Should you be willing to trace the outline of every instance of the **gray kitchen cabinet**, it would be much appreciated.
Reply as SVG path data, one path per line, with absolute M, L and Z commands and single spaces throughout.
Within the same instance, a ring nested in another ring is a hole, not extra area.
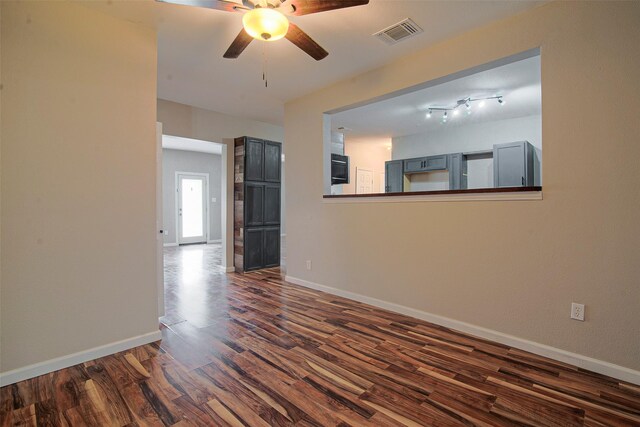
M 399 192 L 403 192 L 404 180 L 404 174 L 403 170 L 404 160 L 396 160 L 394 161 L 389 161 L 385 162 L 385 192 L 388 193 Z
M 424 172 L 442 170 L 447 170 L 447 155 L 439 155 L 435 156 L 431 156 L 404 160 L 404 173 Z
M 534 186 L 534 175 L 535 177 L 534 165 L 535 149 L 529 142 L 524 141 L 502 144 L 493 145 L 494 188 L 507 187 L 525 187 Z
M 462 153 L 454 153 L 448 155 L 449 159 L 448 158 L 449 184 L 449 190 L 458 190 L 467 188 L 466 165 L 466 161 Z

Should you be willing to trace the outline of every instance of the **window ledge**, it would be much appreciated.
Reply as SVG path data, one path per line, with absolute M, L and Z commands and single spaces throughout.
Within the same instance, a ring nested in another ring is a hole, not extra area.
M 507 201 L 530 200 L 542 200 L 542 187 L 537 186 L 535 187 L 518 187 L 452 190 L 431 191 L 400 193 L 384 193 L 362 194 L 338 195 L 323 195 L 323 203 L 397 203 L 401 202 L 444 201 Z

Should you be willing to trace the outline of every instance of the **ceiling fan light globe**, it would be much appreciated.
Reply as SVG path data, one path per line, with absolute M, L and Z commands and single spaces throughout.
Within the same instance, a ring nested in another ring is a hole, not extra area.
M 281 39 L 287 34 L 289 27 L 289 21 L 283 14 L 276 10 L 269 8 L 256 8 L 246 13 L 243 17 L 243 26 L 247 33 L 256 39 L 266 41 L 275 41 Z

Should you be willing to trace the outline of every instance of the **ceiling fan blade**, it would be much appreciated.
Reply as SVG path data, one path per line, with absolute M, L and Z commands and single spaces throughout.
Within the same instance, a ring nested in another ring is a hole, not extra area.
M 285 37 L 294 44 L 316 60 L 318 61 L 324 59 L 329 53 L 297 26 L 290 22 L 288 31 Z
M 332 10 L 357 6 L 369 4 L 369 0 L 285 0 L 279 7 L 283 12 L 293 15 L 298 16 Z
M 156 0 L 157 2 L 175 4 L 180 5 L 197 7 L 213 9 L 226 11 L 233 12 L 239 10 L 245 10 L 248 8 L 241 4 L 232 1 L 224 0 Z
M 234 40 L 228 49 L 223 56 L 228 59 L 235 59 L 239 57 L 239 56 L 251 42 L 253 39 L 243 28 L 238 35 Z

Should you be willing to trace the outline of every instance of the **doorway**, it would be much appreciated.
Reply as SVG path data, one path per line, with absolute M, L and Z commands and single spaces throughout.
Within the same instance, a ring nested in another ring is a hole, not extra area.
M 158 129 L 157 172 L 157 215 L 160 232 L 158 258 L 159 313 L 163 324 L 167 325 L 187 319 L 195 323 L 203 320 L 194 315 L 205 310 L 200 304 L 205 303 L 199 296 L 200 291 L 205 292 L 217 280 L 228 271 L 226 264 L 227 209 L 228 157 L 225 144 L 163 134 L 160 123 Z
M 176 172 L 176 212 L 175 216 L 177 221 L 177 242 L 179 245 L 200 243 L 206 243 L 210 234 L 209 231 L 209 198 L 207 195 L 209 192 L 209 174 L 205 173 L 183 172 Z

